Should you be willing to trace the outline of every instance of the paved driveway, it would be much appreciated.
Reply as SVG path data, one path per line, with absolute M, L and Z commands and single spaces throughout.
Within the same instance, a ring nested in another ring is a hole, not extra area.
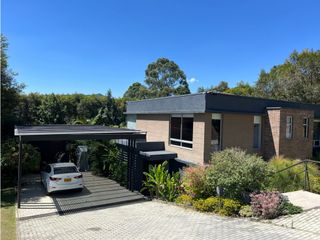
M 259 223 L 243 219 L 225 218 L 214 215 L 205 214 L 162 203 L 155 201 L 148 201 L 138 203 L 76 213 L 62 216 L 58 215 L 45 216 L 36 218 L 28 218 L 18 221 L 18 232 L 20 239 L 73 239 L 77 240 L 82 239 L 128 239 L 132 240 L 137 239 L 214 239 L 257 239 L 261 240 L 266 239 L 270 240 L 275 239 L 320 239 L 320 235 L 304 231 L 276 226 L 271 224 Z

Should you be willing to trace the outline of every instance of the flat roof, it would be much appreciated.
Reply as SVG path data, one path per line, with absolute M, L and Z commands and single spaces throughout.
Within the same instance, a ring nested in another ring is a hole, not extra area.
M 95 139 L 116 139 L 139 138 L 143 138 L 146 133 L 138 130 L 122 128 L 116 128 L 99 125 L 78 125 L 56 124 L 51 124 L 49 125 L 23 125 L 15 126 L 14 135 L 22 138 L 22 140 L 26 141 L 65 140 L 72 140 Z
M 176 96 L 135 101 L 131 101 L 127 102 L 127 109 L 126 114 L 161 114 L 186 113 L 225 112 L 243 113 L 252 114 L 265 114 L 267 107 L 277 107 L 298 109 L 305 110 L 311 110 L 315 112 L 315 117 L 320 118 L 320 104 L 311 104 L 269 99 L 254 97 L 240 96 L 229 94 L 210 92 L 205 92 L 203 93 L 191 94 Z

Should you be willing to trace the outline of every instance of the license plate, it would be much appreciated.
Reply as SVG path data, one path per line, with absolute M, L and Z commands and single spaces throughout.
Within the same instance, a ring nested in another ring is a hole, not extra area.
M 64 182 L 71 182 L 71 178 L 66 178 L 65 177 Z

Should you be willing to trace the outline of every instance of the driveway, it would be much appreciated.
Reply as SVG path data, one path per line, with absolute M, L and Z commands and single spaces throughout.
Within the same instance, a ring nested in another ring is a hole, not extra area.
M 257 239 L 261 240 L 266 239 L 270 240 L 275 239 L 320 239 L 319 234 L 262 223 L 255 222 L 244 219 L 228 218 L 201 213 L 175 206 L 155 201 L 146 201 L 137 203 L 111 207 L 102 209 L 81 212 L 65 215 L 52 215 L 34 218 L 25 218 L 18 221 L 17 231 L 19 239 L 73 239 L 77 240 L 82 239 L 128 239 L 132 240 L 137 239 L 210 239 Z

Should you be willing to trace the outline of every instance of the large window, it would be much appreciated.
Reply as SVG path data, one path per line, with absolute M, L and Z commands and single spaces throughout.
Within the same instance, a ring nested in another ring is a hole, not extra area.
M 261 144 L 261 116 L 254 116 L 254 123 L 253 127 L 254 127 L 253 132 L 254 136 L 253 134 L 253 148 L 258 149 L 260 148 Z
M 191 114 L 185 114 L 181 115 L 173 115 L 171 116 L 170 135 L 170 144 L 173 145 L 189 148 L 193 148 L 193 115 Z
M 287 116 L 286 119 L 286 138 L 288 139 L 292 139 L 293 135 L 293 120 L 292 116 Z
M 313 140 L 313 146 L 316 148 L 320 148 L 320 119 L 315 119 L 314 122 Z
M 305 139 L 308 139 L 309 135 L 309 118 L 304 118 L 303 121 L 303 135 Z

